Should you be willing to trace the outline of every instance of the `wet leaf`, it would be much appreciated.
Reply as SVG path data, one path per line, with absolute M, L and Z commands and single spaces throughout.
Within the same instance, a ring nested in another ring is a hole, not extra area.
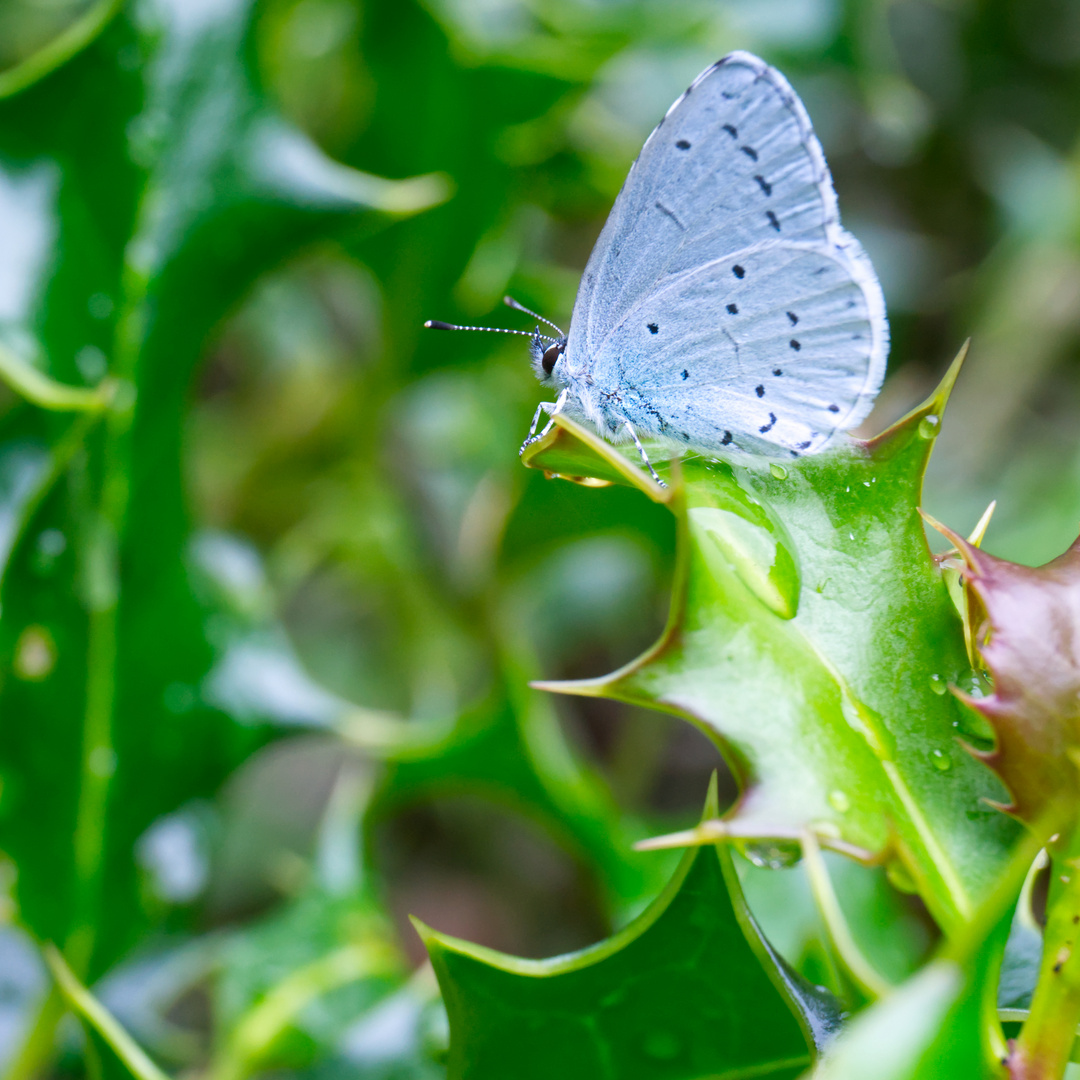
M 0 104 L 0 233 L 20 240 L 0 246 L 0 346 L 7 375 L 45 408 L 90 406 L 99 412 L 75 420 L 25 407 L 6 414 L 0 437 L 49 447 L 50 467 L 18 526 L 3 590 L 0 655 L 15 675 L 3 683 L 3 709 L 24 719 L 0 733 L 0 844 L 18 862 L 20 914 L 37 934 L 65 943 L 80 975 L 92 949 L 102 965 L 130 945 L 146 916 L 131 852 L 138 837 L 156 817 L 212 790 L 261 735 L 237 733 L 228 718 L 199 701 L 198 688 L 214 657 L 204 626 L 210 614 L 194 596 L 185 562 L 189 533 L 181 473 L 180 436 L 190 382 L 213 328 L 264 270 L 315 239 L 377 227 L 437 202 L 447 190 L 434 176 L 395 183 L 338 165 L 283 120 L 263 94 L 253 60 L 253 5 L 244 0 L 197 5 L 161 0 L 125 8 L 105 26 L 110 4 L 93 4 L 86 16 L 101 17 L 78 54 Z M 25 642 L 52 643 L 29 668 L 18 661 Z M 106 377 L 110 406 L 101 412 Z
M 1036 835 L 1026 834 L 1013 852 L 1000 879 L 970 922 L 951 940 L 945 943 L 935 958 L 896 990 L 858 1016 L 834 1042 L 812 1074 L 812 1080 L 952 1080 L 959 1077 L 988 1080 L 1006 1076 L 1002 1061 L 1006 1045 L 995 1016 L 998 976 L 1018 893 L 1042 841 Z
M 1053 807 L 1062 818 L 1076 813 L 1077 769 L 1080 752 L 1080 539 L 1055 560 L 1034 569 L 1000 559 L 971 544 L 942 525 L 937 527 L 955 543 L 967 568 L 964 577 L 972 636 L 993 681 L 993 693 L 982 698 L 960 693 L 961 698 L 991 724 L 997 739 L 994 750 L 974 752 L 1001 776 L 1013 798 L 1007 810 L 1031 824 Z
M 972 677 L 961 627 L 917 513 L 923 475 L 961 357 L 932 399 L 877 439 L 842 446 L 821 455 L 769 463 L 746 455 L 725 460 L 685 459 L 668 497 L 681 531 L 680 564 L 667 632 L 651 650 L 613 675 L 587 681 L 536 684 L 558 692 L 608 697 L 672 711 L 717 738 L 742 784 L 742 799 L 717 830 L 763 860 L 782 859 L 805 827 L 814 830 L 826 847 L 895 859 L 941 923 L 952 927 L 971 914 L 999 871 L 1013 828 L 983 802 L 1001 794 L 993 777 L 958 746 L 967 711 L 943 690 L 948 683 L 966 685 Z M 587 455 L 602 456 L 601 475 L 624 474 L 625 456 L 593 437 L 566 449 L 577 429 L 559 416 L 555 432 L 526 452 L 526 464 L 548 469 L 548 446 L 558 451 L 556 472 L 572 460 L 575 473 L 588 475 Z M 634 465 L 628 479 L 653 496 L 650 484 Z

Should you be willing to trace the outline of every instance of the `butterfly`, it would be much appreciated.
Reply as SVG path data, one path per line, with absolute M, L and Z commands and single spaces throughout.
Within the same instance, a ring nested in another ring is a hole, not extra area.
M 841 227 L 831 175 L 805 109 L 783 74 L 748 52 L 733 52 L 701 73 L 655 128 L 632 166 L 582 275 L 567 335 L 545 319 L 559 336 L 514 331 L 531 337 L 532 363 L 539 380 L 558 395 L 539 406 L 523 448 L 548 432 L 554 420 L 535 435 L 541 416 L 561 413 L 592 425 L 610 442 L 632 441 L 657 481 L 641 438 L 711 456 L 740 450 L 772 457 L 818 453 L 867 417 L 884 376 L 889 340 L 883 293 L 869 259 L 858 241 Z M 426 326 L 456 330 L 453 325 L 431 321 Z

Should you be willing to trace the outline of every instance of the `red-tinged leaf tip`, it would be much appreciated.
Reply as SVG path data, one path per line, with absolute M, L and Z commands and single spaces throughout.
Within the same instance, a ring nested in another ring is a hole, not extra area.
M 925 522 L 936 531 L 940 533 L 952 542 L 959 552 L 960 544 L 965 542 L 952 529 L 940 522 L 926 511 L 919 507 L 918 512 Z
M 1061 792 L 1079 792 L 1075 759 L 1080 752 L 1080 539 L 1054 561 L 1033 569 L 992 556 L 945 527 L 935 524 L 954 544 L 966 563 L 965 583 L 971 609 L 979 612 L 986 625 L 976 630 L 980 653 L 993 680 L 994 694 L 978 700 L 953 689 L 958 698 L 985 717 L 995 730 L 996 744 L 994 750 L 974 753 L 1000 776 L 1012 795 L 1012 805 L 1001 808 L 1031 825 L 1052 811 L 1062 816 L 1075 814 L 1079 807 L 1076 795 L 1071 804 L 1051 805 Z

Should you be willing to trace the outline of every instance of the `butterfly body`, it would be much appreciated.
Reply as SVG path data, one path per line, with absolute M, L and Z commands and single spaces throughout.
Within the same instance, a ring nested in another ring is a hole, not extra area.
M 841 228 L 829 171 L 803 106 L 782 75 L 749 53 L 733 53 L 702 73 L 654 130 L 630 171 L 582 277 L 568 336 L 547 343 L 534 339 L 533 358 L 538 378 L 559 393 L 558 403 L 543 408 L 592 422 L 602 435 L 614 441 L 642 436 L 706 454 L 738 450 L 774 455 L 818 452 L 865 417 L 882 382 L 888 346 L 884 301 L 874 271 L 858 242 Z

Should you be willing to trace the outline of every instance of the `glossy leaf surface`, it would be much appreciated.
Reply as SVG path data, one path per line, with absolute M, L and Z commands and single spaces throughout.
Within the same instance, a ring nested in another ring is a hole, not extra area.
M 420 928 L 437 973 L 450 1019 L 451 1041 L 448 1076 L 476 1080 L 505 1075 L 509 1061 L 519 1077 L 689 1078 L 709 1075 L 796 1077 L 839 1023 L 838 1009 L 831 997 L 807 986 L 787 968 L 762 937 L 745 906 L 728 850 L 706 847 L 688 852 L 665 890 L 644 913 L 612 938 L 580 952 L 544 961 L 519 960 Z
M 0 648 L 16 675 L 4 684 L 4 712 L 22 723 L 5 724 L 0 746 L 4 785 L 0 842 L 19 865 L 18 897 L 24 919 L 39 935 L 63 942 L 76 935 L 81 968 L 96 937 L 102 963 L 130 943 L 140 921 L 133 844 L 151 820 L 194 795 L 212 791 L 253 740 L 198 700 L 198 687 L 212 659 L 201 608 L 187 577 L 188 526 L 179 470 L 182 417 L 190 381 L 209 333 L 264 268 L 320 237 L 392 220 L 438 201 L 446 191 L 435 178 L 396 184 L 341 167 L 283 121 L 264 98 L 252 62 L 252 6 L 242 0 L 197 6 L 163 1 L 126 9 L 82 54 L 0 105 L 0 233 L 19 240 L 0 249 L 0 344 L 64 385 L 97 384 L 107 372 L 120 388 L 102 425 L 16 410 L 5 419 L 8 446 L 28 445 L 47 462 L 37 491 L 18 525 L 4 586 Z M 157 618 L 164 605 L 171 612 L 167 626 Z
M 937 918 L 948 928 L 969 916 L 994 880 L 1014 829 L 982 800 L 1001 793 L 992 776 L 957 744 L 967 714 L 945 689 L 972 681 L 959 619 L 929 549 L 918 512 L 922 478 L 958 363 L 933 399 L 877 439 L 782 463 L 745 458 L 682 461 L 667 497 L 679 520 L 682 538 L 681 568 L 666 633 L 652 650 L 613 675 L 588 681 L 539 684 L 557 692 L 605 696 L 673 711 L 717 736 L 742 783 L 742 796 L 724 828 L 767 859 L 782 858 L 803 828 L 813 828 L 823 842 L 872 854 L 894 851 Z M 603 454 L 603 478 L 623 471 L 618 453 L 561 418 L 545 441 L 528 448 L 527 464 L 557 470 L 588 476 L 590 455 Z M 652 496 L 652 484 L 632 478 Z

